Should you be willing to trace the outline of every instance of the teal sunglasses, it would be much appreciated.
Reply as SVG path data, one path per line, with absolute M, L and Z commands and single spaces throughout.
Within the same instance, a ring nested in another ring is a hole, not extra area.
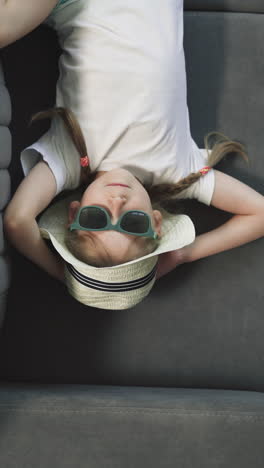
M 153 230 L 150 217 L 146 212 L 138 210 L 130 210 L 123 213 L 119 218 L 116 224 L 112 224 L 110 217 L 106 209 L 96 205 L 89 206 L 85 206 L 79 209 L 74 222 L 69 226 L 70 231 L 76 230 L 93 231 L 100 231 L 113 230 L 124 233 L 139 236 L 150 237 L 154 239 L 158 239 L 158 234 Z

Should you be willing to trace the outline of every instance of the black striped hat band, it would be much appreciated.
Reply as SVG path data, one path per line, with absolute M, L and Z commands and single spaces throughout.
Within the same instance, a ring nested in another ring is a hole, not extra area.
M 111 292 L 122 292 L 129 291 L 142 288 L 146 285 L 151 282 L 155 275 L 157 268 L 157 263 L 155 266 L 146 276 L 138 279 L 126 282 L 118 283 L 110 283 L 97 280 L 86 276 L 77 271 L 71 264 L 67 263 L 67 268 L 71 275 L 80 283 L 87 287 L 98 290 L 102 291 Z

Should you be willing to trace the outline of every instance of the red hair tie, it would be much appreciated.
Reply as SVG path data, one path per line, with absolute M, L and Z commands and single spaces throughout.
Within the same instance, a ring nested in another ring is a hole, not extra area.
M 211 169 L 213 168 L 209 166 L 205 166 L 205 167 L 199 170 L 199 171 L 202 175 L 206 175 L 210 169 Z
M 80 157 L 80 161 L 81 167 L 85 167 L 89 166 L 89 160 L 88 156 L 85 156 L 81 158 Z

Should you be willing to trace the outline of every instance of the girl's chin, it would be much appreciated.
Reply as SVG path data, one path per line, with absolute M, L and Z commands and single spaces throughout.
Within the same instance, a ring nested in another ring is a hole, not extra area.
M 108 174 L 109 176 L 121 173 L 121 174 L 125 175 L 134 176 L 130 172 L 125 169 L 121 168 L 117 168 L 107 171 L 98 171 L 96 174 L 96 178 L 97 178 L 103 175 Z

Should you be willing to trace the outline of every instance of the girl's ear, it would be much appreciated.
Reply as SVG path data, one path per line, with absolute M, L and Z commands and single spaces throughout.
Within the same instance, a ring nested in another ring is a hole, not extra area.
M 162 219 L 163 219 L 162 216 L 161 212 L 158 210 L 153 210 L 154 225 L 154 229 L 157 233 L 159 237 L 161 237 Z
M 68 223 L 69 223 L 67 227 L 74 221 L 75 217 L 80 206 L 80 202 L 78 201 L 74 201 L 70 203 L 68 213 Z

